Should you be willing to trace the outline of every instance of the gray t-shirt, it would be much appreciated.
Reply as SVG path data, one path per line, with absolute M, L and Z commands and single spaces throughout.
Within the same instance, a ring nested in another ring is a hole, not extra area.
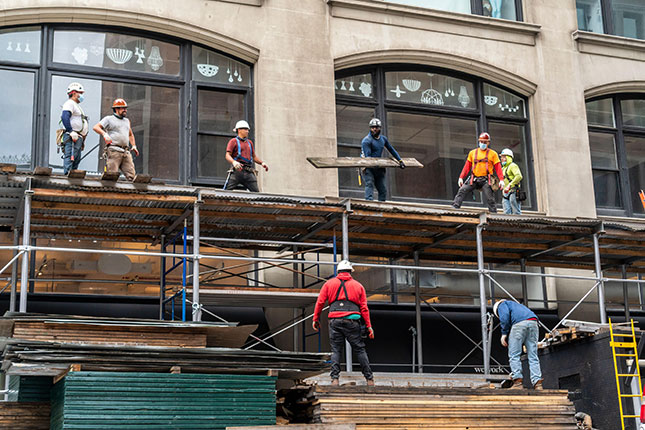
M 84 114 L 78 103 L 71 99 L 68 99 L 63 105 L 62 110 L 71 112 L 70 123 L 73 131 L 75 131 L 85 136 L 88 132 L 89 128 L 88 120 L 84 119 Z
M 127 148 L 129 144 L 129 138 L 130 122 L 128 118 L 119 119 L 114 115 L 110 115 L 103 118 L 100 122 L 101 125 L 111 138 L 114 145 L 116 145 Z

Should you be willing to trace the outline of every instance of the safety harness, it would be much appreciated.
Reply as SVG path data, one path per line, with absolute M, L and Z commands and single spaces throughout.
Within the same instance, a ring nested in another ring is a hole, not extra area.
M 340 280 L 340 285 L 337 292 L 335 299 L 330 305 L 330 312 L 359 312 L 360 314 L 360 309 L 358 305 L 352 301 L 348 300 L 348 295 L 345 284 L 345 280 Z M 339 300 L 341 289 L 345 295 L 345 299 Z
M 485 160 L 486 164 L 486 167 L 487 177 L 490 183 L 489 161 L 489 157 L 488 156 L 490 148 L 487 148 L 484 154 L 484 158 L 480 159 L 478 158 L 478 154 L 479 148 L 476 148 L 475 151 L 474 160 L 474 164 L 473 164 L 471 176 L 470 183 L 472 186 L 475 176 L 474 172 L 478 163 Z
M 251 141 L 247 139 L 246 141 L 249 145 L 251 153 L 251 159 L 244 158 L 241 154 L 241 145 L 239 137 L 236 137 L 237 147 L 237 154 L 234 158 L 235 161 L 241 160 L 247 164 L 253 166 L 254 150 L 253 146 Z

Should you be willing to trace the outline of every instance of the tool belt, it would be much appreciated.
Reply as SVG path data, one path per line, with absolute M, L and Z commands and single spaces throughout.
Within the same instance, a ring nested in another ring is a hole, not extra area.
M 360 312 L 359 305 L 347 299 L 348 296 L 344 280 L 340 280 L 340 285 L 337 292 L 335 299 L 330 305 L 330 312 Z M 338 300 L 342 289 L 345 295 L 345 300 Z
M 111 144 L 107 146 L 107 149 L 112 149 L 118 152 L 124 153 L 127 152 L 127 148 L 126 147 L 122 147 L 114 144 Z

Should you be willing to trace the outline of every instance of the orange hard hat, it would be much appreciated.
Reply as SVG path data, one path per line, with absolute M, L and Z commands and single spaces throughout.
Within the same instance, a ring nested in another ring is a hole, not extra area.
M 486 132 L 484 132 L 480 134 L 478 139 L 479 141 L 483 141 L 490 142 L 491 139 L 489 134 Z
M 124 99 L 120 98 L 116 99 L 115 99 L 113 103 L 112 108 L 126 108 L 128 107 L 126 102 Z

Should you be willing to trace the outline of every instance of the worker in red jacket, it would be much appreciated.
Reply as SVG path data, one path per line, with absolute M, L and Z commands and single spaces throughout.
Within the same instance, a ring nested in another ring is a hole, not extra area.
M 330 302 L 329 319 L 329 332 L 332 355 L 332 364 L 331 373 L 332 385 L 339 385 L 340 359 L 346 339 L 349 342 L 359 361 L 362 372 L 367 381 L 367 385 L 374 386 L 373 377 L 361 332 L 361 318 L 363 319 L 370 339 L 374 339 L 374 332 L 372 328 L 368 309 L 365 289 L 362 284 L 352 278 L 351 273 L 354 269 L 349 261 L 343 259 L 337 266 L 338 275 L 324 284 L 319 294 L 315 308 L 313 319 L 313 330 L 318 331 L 320 327 L 320 315 L 326 302 Z

